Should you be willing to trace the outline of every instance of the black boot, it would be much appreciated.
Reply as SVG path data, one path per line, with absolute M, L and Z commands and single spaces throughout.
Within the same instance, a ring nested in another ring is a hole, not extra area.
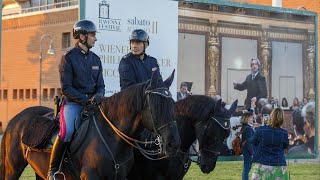
M 60 164 L 63 157 L 63 155 L 67 145 L 67 142 L 63 142 L 58 135 L 53 145 L 52 151 L 51 154 L 49 167 L 48 174 L 48 180 L 54 180 L 54 173 L 56 173 L 59 169 Z

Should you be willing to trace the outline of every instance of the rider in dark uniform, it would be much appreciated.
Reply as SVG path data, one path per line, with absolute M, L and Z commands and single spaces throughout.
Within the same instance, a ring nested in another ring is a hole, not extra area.
M 157 74 L 161 79 L 159 66 L 156 59 L 154 57 L 150 56 L 145 53 L 146 48 L 149 46 L 149 36 L 144 30 L 140 29 L 135 29 L 137 30 L 133 30 L 130 36 L 130 48 L 131 52 L 124 56 L 121 60 L 119 65 L 120 83 L 121 90 L 123 90 L 130 86 L 135 84 L 142 83 L 150 79 L 152 74 L 155 69 Z
M 86 20 L 80 20 L 73 25 L 73 37 L 78 40 L 74 48 L 73 48 L 62 56 L 59 66 L 60 80 L 63 97 L 62 105 L 60 111 L 60 131 L 54 143 L 51 154 L 48 175 L 48 180 L 53 180 L 55 175 L 59 170 L 59 166 L 68 142 L 70 142 L 73 133 L 76 118 L 87 104 L 97 105 L 101 102 L 105 93 L 105 87 L 102 72 L 103 71 L 100 59 L 97 55 L 90 50 L 94 45 L 97 40 L 96 35 L 97 29 L 93 22 Z

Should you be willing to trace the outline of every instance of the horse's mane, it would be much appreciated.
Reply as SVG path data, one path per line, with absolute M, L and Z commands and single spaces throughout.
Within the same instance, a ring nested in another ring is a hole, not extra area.
M 117 112 L 115 113 L 109 113 L 109 118 L 114 118 L 115 119 L 120 116 L 124 114 L 135 114 L 141 111 L 144 107 L 145 100 L 144 96 L 147 89 L 151 81 L 146 82 L 131 86 L 122 91 L 118 92 L 111 96 L 106 98 L 102 103 L 102 106 L 105 110 L 105 112 Z M 163 98 L 159 96 L 150 96 L 152 99 L 152 103 L 157 106 L 157 110 L 152 110 L 152 111 L 156 117 L 163 117 L 168 116 L 169 119 L 170 114 L 159 114 L 166 112 L 173 111 L 173 107 L 174 103 L 172 98 Z M 157 88 L 162 87 L 166 87 L 162 80 L 159 80 L 157 84 Z M 172 101 L 172 106 L 168 106 L 168 101 Z M 151 106 L 151 108 L 153 107 L 155 106 Z
M 143 108 L 144 102 L 143 96 L 148 85 L 148 83 L 139 83 L 141 84 L 134 85 L 129 87 L 124 90 L 117 93 L 109 97 L 106 97 L 104 101 L 101 104 L 103 108 L 107 111 L 112 112 L 117 112 L 117 114 L 134 113 L 135 113 L 139 111 Z M 112 114 L 116 115 L 115 113 Z M 114 117 L 109 117 L 112 118 Z
M 175 109 L 175 113 L 179 116 L 187 116 L 193 119 L 204 120 L 204 119 L 208 119 L 210 115 L 214 112 L 214 108 L 217 101 L 213 98 L 208 96 L 202 95 L 191 95 L 193 96 L 189 96 L 186 98 L 176 102 Z

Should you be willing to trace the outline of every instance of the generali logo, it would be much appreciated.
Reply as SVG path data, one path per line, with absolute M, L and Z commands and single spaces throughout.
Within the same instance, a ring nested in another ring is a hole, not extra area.
M 110 5 L 106 0 L 102 0 L 99 4 L 99 30 L 108 31 L 116 31 L 121 32 L 121 19 L 116 19 L 110 18 Z

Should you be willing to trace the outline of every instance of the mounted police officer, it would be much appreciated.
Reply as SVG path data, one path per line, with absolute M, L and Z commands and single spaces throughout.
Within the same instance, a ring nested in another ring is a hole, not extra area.
M 84 107 L 89 104 L 98 105 L 103 99 L 105 92 L 105 87 L 102 72 L 103 71 L 101 62 L 99 57 L 90 50 L 94 45 L 97 40 L 96 35 L 97 30 L 95 24 L 88 20 L 80 20 L 73 25 L 73 37 L 78 40 L 74 48 L 73 48 L 62 56 L 59 66 L 60 80 L 63 97 L 63 100 L 60 112 L 60 131 L 54 143 L 51 154 L 48 175 L 49 180 L 54 179 L 55 174 L 59 174 L 59 166 L 63 157 L 64 152 L 67 146 L 70 141 L 74 131 L 76 117 L 80 114 Z
M 140 83 L 145 82 L 151 78 L 152 72 L 157 69 L 156 73 L 158 73 L 158 77 L 161 77 L 159 72 L 160 72 L 159 66 L 156 59 L 154 57 L 150 56 L 145 53 L 146 49 L 149 45 L 149 36 L 144 30 L 140 29 L 136 29 L 132 31 L 129 39 L 130 41 L 130 48 L 131 52 L 124 56 L 121 60 L 119 65 L 120 83 L 121 90 L 123 90 L 130 86 Z

